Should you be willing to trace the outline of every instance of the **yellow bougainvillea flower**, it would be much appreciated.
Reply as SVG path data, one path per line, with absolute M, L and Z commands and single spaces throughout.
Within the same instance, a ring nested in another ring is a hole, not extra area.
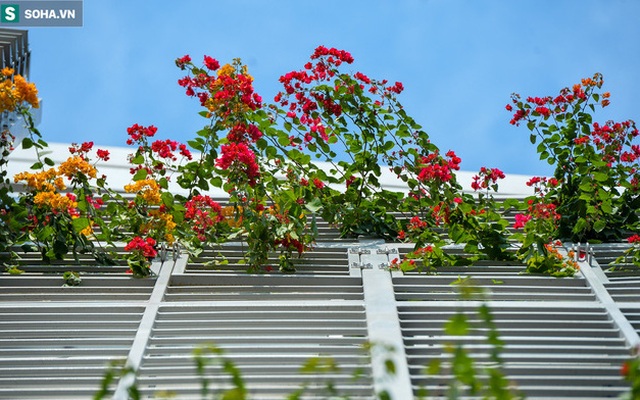
M 14 175 L 14 182 L 17 183 L 21 181 L 25 181 L 27 187 L 38 190 L 48 191 L 63 190 L 66 188 L 61 178 L 57 176 L 58 172 L 54 167 L 49 169 L 33 173 L 25 171 Z M 53 179 L 53 185 L 51 182 Z
M 56 192 L 48 191 L 43 191 L 38 193 L 34 197 L 34 204 L 38 206 L 45 206 L 49 207 L 53 210 L 61 211 L 65 211 L 77 207 L 77 203 L 68 197 L 60 194 Z
M 17 92 L 19 101 L 23 101 L 29 103 L 34 109 L 39 107 L 38 91 L 34 83 L 29 83 L 21 76 L 17 74 L 14 78 L 14 82 Z
M 88 226 L 82 229 L 79 233 L 85 236 L 86 237 L 88 237 L 93 234 L 93 227 L 90 225 L 88 225 Z
M 38 91 L 35 84 L 27 82 L 25 78 L 20 75 L 14 75 L 14 70 L 10 68 L 5 68 L 0 71 L 2 80 L 0 83 L 0 111 L 2 112 L 6 111 L 11 112 L 15 111 L 18 106 L 25 102 L 29 104 L 34 108 L 39 108 Z
M 155 180 L 151 179 L 145 179 L 134 182 L 133 184 L 125 185 L 124 190 L 128 193 L 134 193 L 138 194 L 142 197 L 144 201 L 151 205 L 160 204 L 161 201 L 160 188 L 158 184 Z
M 71 179 L 79 173 L 81 173 L 92 178 L 96 178 L 96 169 L 83 158 L 79 156 L 74 156 L 69 158 L 64 162 L 60 166 L 58 170 L 60 175 L 64 175 L 68 178 Z

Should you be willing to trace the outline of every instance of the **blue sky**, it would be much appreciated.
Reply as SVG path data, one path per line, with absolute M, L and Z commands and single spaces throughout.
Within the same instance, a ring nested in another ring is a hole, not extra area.
M 172 138 L 186 143 L 204 123 L 197 100 L 187 98 L 176 82 L 182 75 L 173 60 L 187 53 L 199 61 L 205 53 L 225 63 L 239 56 L 255 79 L 256 90 L 268 101 L 279 91 L 278 76 L 301 67 L 318 44 L 350 51 L 356 60 L 349 69 L 377 78 L 403 82 L 405 89 L 399 100 L 443 151 L 452 149 L 461 157 L 463 170 L 476 171 L 482 166 L 497 167 L 508 173 L 534 175 L 551 174 L 551 168 L 539 160 L 526 128 L 509 126 L 510 115 L 504 108 L 512 92 L 536 96 L 551 95 L 598 71 L 604 74 L 606 90 L 611 91 L 612 106 L 595 114 L 595 121 L 640 119 L 638 96 L 640 92 L 640 0 L 556 0 L 520 1 L 492 0 L 305 1 L 191 0 L 172 2 L 85 0 L 83 28 L 30 28 L 29 36 L 32 53 L 31 78 L 37 84 L 44 103 L 41 131 L 48 142 L 72 142 L 93 141 L 98 145 L 125 146 L 126 128 L 135 123 L 158 126 L 158 138 Z

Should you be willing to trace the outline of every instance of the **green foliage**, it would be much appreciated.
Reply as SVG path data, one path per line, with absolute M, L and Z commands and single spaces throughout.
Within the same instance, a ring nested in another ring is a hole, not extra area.
M 109 364 L 101 381 L 99 390 L 93 395 L 93 400 L 99 400 L 110 399 L 113 394 L 112 386 L 118 383 L 119 380 L 128 375 L 135 374 L 135 370 L 130 367 L 125 365 L 124 361 L 114 361 Z M 142 398 L 137 387 L 134 383 L 126 390 L 130 400 L 138 400 Z
M 74 271 L 64 271 L 62 279 L 63 277 L 64 285 L 67 286 L 77 286 L 81 284 L 82 280 L 79 273 Z
M 630 386 L 630 390 L 620 397 L 623 400 L 635 400 L 640 398 L 640 357 L 638 354 L 638 348 L 636 347 L 633 352 L 634 353 L 631 358 L 622 363 L 620 372 L 624 379 Z
M 575 242 L 614 241 L 619 240 L 638 228 L 638 218 L 636 211 L 640 205 L 640 162 L 637 140 L 638 130 L 632 120 L 620 122 L 609 121 L 601 125 L 593 121 L 592 114 L 598 106 L 605 107 L 609 105 L 609 92 L 601 93 L 603 78 L 601 74 L 596 74 L 569 88 L 562 89 L 557 97 L 532 98 L 522 101 L 517 93 L 512 96 L 513 106 L 507 105 L 508 110 L 517 109 L 511 122 L 514 126 L 524 121 L 531 133 L 531 143 L 539 142 L 537 149 L 541 159 L 555 166 L 554 178 L 558 183 L 545 194 L 546 201 L 556 205 L 560 217 L 554 237 L 562 239 L 568 239 Z

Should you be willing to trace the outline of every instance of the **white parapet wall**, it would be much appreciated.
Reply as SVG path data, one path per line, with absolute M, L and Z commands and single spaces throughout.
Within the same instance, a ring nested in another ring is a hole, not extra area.
M 110 151 L 110 158 L 108 162 L 99 161 L 96 165 L 100 175 L 106 175 L 109 187 L 118 191 L 123 191 L 124 186 L 131 183 L 130 165 L 127 156 L 133 152 L 132 148 L 123 147 L 95 146 Z M 525 184 L 531 177 L 526 175 L 510 174 L 506 173 L 505 179 L 499 181 L 499 191 L 495 196 L 500 197 L 524 197 L 533 194 L 532 189 Z M 10 156 L 7 171 L 10 178 L 20 172 L 28 170 L 37 161 L 35 148 L 23 149 L 21 146 L 17 146 Z M 384 189 L 401 192 L 407 192 L 408 188 L 406 184 L 397 178 L 393 172 L 383 168 L 380 183 Z M 57 166 L 70 156 L 68 149 L 70 145 L 61 143 L 52 143 L 43 151 Z M 472 193 L 471 184 L 476 172 L 464 171 L 457 171 L 456 176 L 465 192 Z M 170 184 L 170 190 L 175 194 L 187 192 L 177 185 L 174 180 Z M 223 197 L 227 195 L 223 190 L 214 188 L 207 194 L 218 197 Z M 316 162 L 317 165 L 322 167 L 329 171 L 330 167 L 329 163 Z

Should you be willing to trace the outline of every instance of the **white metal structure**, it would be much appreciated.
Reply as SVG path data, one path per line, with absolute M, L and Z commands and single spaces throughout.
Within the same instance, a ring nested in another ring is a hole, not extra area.
M 215 253 L 190 263 L 183 254 L 154 263 L 155 278 L 133 279 L 124 273 L 125 266 L 108 267 L 92 266 L 89 260 L 81 266 L 82 285 L 63 288 L 60 271 L 80 268 L 70 265 L 41 265 L 35 260 L 24 260 L 25 275 L 0 277 L 0 399 L 88 399 L 96 391 L 109 361 L 126 359 L 139 373 L 137 383 L 147 399 L 161 391 L 176 390 L 180 399 L 199 398 L 200 383 L 193 367 L 192 350 L 199 345 L 216 344 L 241 368 L 254 399 L 281 399 L 305 382 L 322 382 L 329 377 L 340 390 L 355 398 L 371 399 L 375 390 L 389 389 L 395 399 L 411 399 L 416 391 L 425 387 L 434 398 L 442 394 L 446 377 L 428 377 L 423 369 L 433 358 L 446 358 L 445 344 L 462 341 L 478 361 L 486 360 L 488 349 L 481 330 L 468 337 L 446 337 L 442 325 L 457 311 L 473 313 L 479 301 L 461 301 L 453 282 L 461 276 L 471 276 L 484 291 L 505 344 L 503 357 L 507 374 L 529 398 L 546 399 L 577 398 L 614 398 L 626 389 L 619 375 L 620 367 L 638 341 L 640 302 L 638 276 L 605 274 L 595 259 L 581 262 L 581 272 L 577 277 L 560 279 L 520 274 L 521 266 L 481 265 L 440 270 L 437 275 L 409 274 L 388 270 L 389 261 L 407 251 L 405 247 L 373 240 L 348 241 L 332 237 L 329 228 L 316 249 L 300 260 L 299 272 L 292 275 L 271 274 L 251 275 L 232 263 L 242 250 L 236 243 L 222 246 L 232 264 L 222 271 L 210 270 L 201 263 Z M 341 369 L 327 376 L 310 376 L 300 372 L 298 367 L 312 357 L 333 357 Z M 398 373 L 391 380 L 385 379 L 384 356 L 370 355 L 361 348 L 366 341 L 394 346 L 393 359 Z M 219 368 L 211 371 L 213 384 L 225 385 L 228 379 Z M 359 369 L 363 377 L 354 381 L 351 376 Z
M 213 343 L 240 367 L 253 399 L 281 399 L 305 383 L 312 389 L 307 398 L 327 398 L 317 390 L 328 379 L 352 399 L 373 399 L 376 391 L 388 390 L 394 400 L 411 400 L 424 388 L 431 399 L 443 396 L 448 376 L 427 376 L 424 367 L 433 359 L 447 360 L 446 344 L 462 342 L 479 363 L 488 362 L 488 349 L 482 329 L 462 338 L 444 335 L 443 324 L 457 312 L 466 312 L 472 319 L 480 299 L 462 301 L 453 282 L 468 275 L 483 290 L 505 344 L 503 355 L 506 374 L 529 399 L 613 399 L 625 391 L 619 368 L 640 341 L 640 279 L 637 273 L 606 273 L 607 266 L 622 250 L 615 246 L 601 247 L 580 262 L 581 271 L 576 277 L 561 279 L 521 274 L 523 266 L 486 263 L 469 267 L 440 269 L 437 276 L 388 270 L 390 261 L 407 253 L 411 246 L 366 239 L 341 239 L 335 230 L 324 224 L 316 248 L 299 260 L 297 274 L 247 274 L 242 264 L 243 243 L 229 243 L 189 261 L 185 254 L 173 253 L 153 264 L 154 278 L 134 279 L 125 273 L 126 266 L 98 267 L 89 258 L 79 265 L 65 264 L 43 265 L 36 257 L 24 253 L 20 268 L 26 271 L 22 276 L 0 275 L 0 399 L 89 399 L 96 392 L 109 362 L 120 359 L 138 371 L 137 384 L 145 398 L 156 398 L 164 391 L 176 391 L 178 399 L 200 399 L 200 383 L 192 359 L 193 348 Z M 306 360 L 318 357 L 334 358 L 340 369 L 327 375 L 305 374 L 299 370 Z M 82 272 L 82 285 L 65 288 L 60 274 L 68 269 Z M 220 367 L 208 370 L 212 386 L 229 384 Z M 395 351 L 388 354 L 362 349 L 367 342 L 394 347 Z M 130 378 L 119 381 L 115 398 L 125 399 Z M 12 168 L 22 169 L 31 162 L 15 153 Z M 397 373 L 389 378 L 383 361 L 391 356 Z M 230 262 L 217 268 L 208 266 L 221 253 Z M 526 195 L 521 188 L 505 195 Z

